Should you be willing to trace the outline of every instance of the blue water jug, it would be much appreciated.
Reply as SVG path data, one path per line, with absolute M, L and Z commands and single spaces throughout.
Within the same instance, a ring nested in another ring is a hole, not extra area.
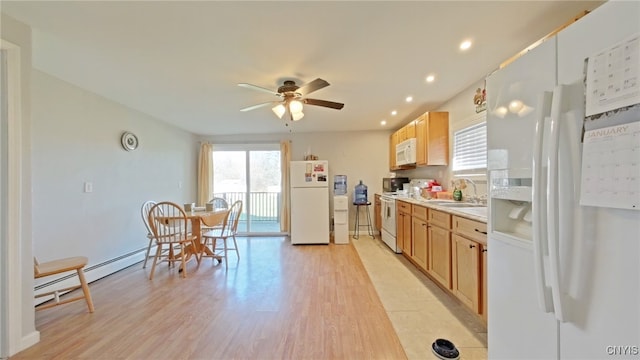
M 358 185 L 355 186 L 354 199 L 354 203 L 357 204 L 366 204 L 368 203 L 367 190 L 367 186 L 363 184 L 362 180 L 360 180 Z
M 334 191 L 335 195 L 345 195 L 347 192 L 347 176 L 345 175 L 335 175 L 334 178 Z

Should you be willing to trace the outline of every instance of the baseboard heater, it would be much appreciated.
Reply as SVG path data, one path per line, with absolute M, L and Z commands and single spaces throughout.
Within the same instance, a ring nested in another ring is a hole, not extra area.
M 85 276 L 88 283 L 95 281 L 131 266 L 144 260 L 144 258 L 147 248 L 145 247 L 103 262 L 89 266 L 84 268 Z M 75 271 L 38 285 L 34 287 L 34 293 L 39 294 L 47 292 L 57 288 L 64 288 L 79 283 L 76 272 Z M 48 301 L 53 299 L 53 295 L 34 299 L 34 306 Z

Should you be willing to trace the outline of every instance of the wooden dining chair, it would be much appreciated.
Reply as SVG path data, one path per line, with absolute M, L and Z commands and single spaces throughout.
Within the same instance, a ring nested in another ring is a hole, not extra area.
M 212 204 L 214 210 L 229 209 L 229 205 L 225 198 L 219 197 L 213 197 L 208 203 L 208 204 Z M 201 233 L 221 228 L 221 225 L 218 224 L 214 225 L 209 225 L 207 224 L 203 221 L 201 224 Z
M 35 279 L 53 275 L 56 275 L 72 271 L 76 271 L 79 279 L 80 284 L 35 295 L 36 299 L 42 297 L 53 295 L 53 299 L 42 304 L 36 305 L 35 309 L 40 310 L 45 309 L 75 301 L 85 299 L 90 313 L 94 313 L 94 307 L 89 288 L 84 275 L 84 268 L 88 262 L 87 257 L 82 256 L 65 258 L 41 263 L 40 264 L 34 256 L 34 275 Z M 83 295 L 73 297 L 69 297 L 71 291 L 82 288 Z M 63 295 L 67 297 L 62 299 Z
M 224 259 L 226 268 L 228 269 L 228 250 L 235 250 L 239 262 L 240 258 L 236 238 L 238 222 L 242 211 L 242 201 L 238 200 L 232 204 L 228 212 L 225 217 L 222 227 L 208 231 L 202 234 L 203 244 L 201 251 L 201 257 L 203 256 L 205 246 L 209 248 L 214 255 L 210 255 L 220 262 Z M 233 241 L 233 247 L 228 247 L 228 240 L 230 237 Z M 218 245 L 218 240 L 221 240 L 221 245 Z
M 179 260 L 182 277 L 186 277 L 186 264 L 193 254 L 199 264 L 200 258 L 197 249 L 197 237 L 188 232 L 189 221 L 183 209 L 177 204 L 170 202 L 159 202 L 151 207 L 149 211 L 148 220 L 157 248 L 149 278 L 152 280 L 154 275 L 155 269 L 158 262 L 168 262 L 171 268 Z
M 142 204 L 141 210 L 141 214 L 145 227 L 147 231 L 148 245 L 145 256 L 145 259 L 143 264 L 143 268 L 146 268 L 147 262 L 150 257 L 155 257 L 155 254 L 150 256 L 151 248 L 154 242 L 154 237 L 151 230 L 149 222 L 149 211 L 153 205 L 158 203 L 154 201 L 147 201 Z

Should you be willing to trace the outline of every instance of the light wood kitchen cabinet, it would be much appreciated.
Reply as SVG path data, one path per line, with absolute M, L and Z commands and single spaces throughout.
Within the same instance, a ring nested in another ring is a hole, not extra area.
M 482 275 L 482 282 L 481 286 L 482 296 L 482 312 L 481 316 L 485 323 L 487 323 L 488 317 L 488 308 L 487 295 L 488 291 L 487 274 L 487 245 L 481 245 L 481 249 Z
M 417 151 L 416 154 L 416 166 L 437 165 L 448 165 L 449 155 L 449 123 L 448 112 L 427 112 L 419 117 L 415 122 L 416 142 Z
M 400 143 L 406 140 L 407 138 L 407 131 L 406 127 L 401 127 L 397 132 L 397 143 Z
M 480 313 L 479 303 L 480 289 L 480 245 L 474 241 L 465 238 L 454 233 L 453 237 L 454 241 L 453 254 L 453 290 L 455 295 L 466 305 L 477 313 Z
M 406 136 L 405 140 L 407 139 L 416 138 L 416 120 L 409 122 L 405 127 L 404 126 Z
M 486 296 L 486 280 L 484 280 L 486 270 L 484 271 L 486 257 L 482 251 L 483 246 L 486 244 L 486 224 L 476 221 L 456 216 L 454 216 L 453 234 L 453 269 L 452 273 L 453 277 L 452 285 L 454 294 L 466 305 L 479 314 L 487 313 L 483 309 L 486 300 L 482 299 Z
M 404 255 L 411 257 L 412 255 L 412 223 L 411 204 L 403 201 L 396 201 L 396 207 L 397 211 L 396 216 L 396 240 Z
M 375 194 L 374 206 L 375 220 L 375 228 L 378 233 L 381 234 L 382 225 L 381 204 L 381 197 L 379 194 Z
M 428 244 L 428 264 L 427 271 L 435 280 L 448 289 L 451 289 L 451 234 L 450 230 L 451 220 L 451 215 L 444 212 L 429 209 Z
M 389 166 L 390 170 L 397 170 L 398 166 L 396 164 L 396 144 L 398 143 L 397 138 L 397 132 L 394 133 L 390 135 L 389 148 Z
M 413 245 L 412 258 L 417 265 L 426 271 L 427 267 L 428 252 L 427 245 L 428 234 L 427 213 L 427 209 L 421 206 L 413 205 L 412 208 L 412 243 Z

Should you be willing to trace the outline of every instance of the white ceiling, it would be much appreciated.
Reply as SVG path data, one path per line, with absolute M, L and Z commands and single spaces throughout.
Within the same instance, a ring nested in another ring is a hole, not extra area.
M 583 11 L 592 9 L 602 2 L 566 1 L 295 1 L 215 1 L 65 2 L 1 1 L 1 11 L 29 25 L 34 29 L 33 66 L 64 80 L 197 134 L 208 135 L 327 131 L 347 131 L 381 129 L 380 120 L 387 119 L 387 128 L 394 129 L 425 111 L 432 110 L 491 72 L 502 62 Z M 240 108 L 277 99 L 273 95 L 236 86 L 243 81 L 274 90 L 287 78 L 302 84 L 319 77 L 332 84 L 309 97 L 345 103 L 342 111 L 306 105 L 304 118 L 288 127 L 266 107 L 242 113 Z M 464 54 L 457 47 L 463 39 L 473 39 L 474 45 Z M 425 81 L 426 74 L 435 74 L 437 80 L 429 85 Z M 410 105 L 403 101 L 408 94 L 416 99 Z M 389 114 L 394 108 L 399 112 L 394 118 Z

